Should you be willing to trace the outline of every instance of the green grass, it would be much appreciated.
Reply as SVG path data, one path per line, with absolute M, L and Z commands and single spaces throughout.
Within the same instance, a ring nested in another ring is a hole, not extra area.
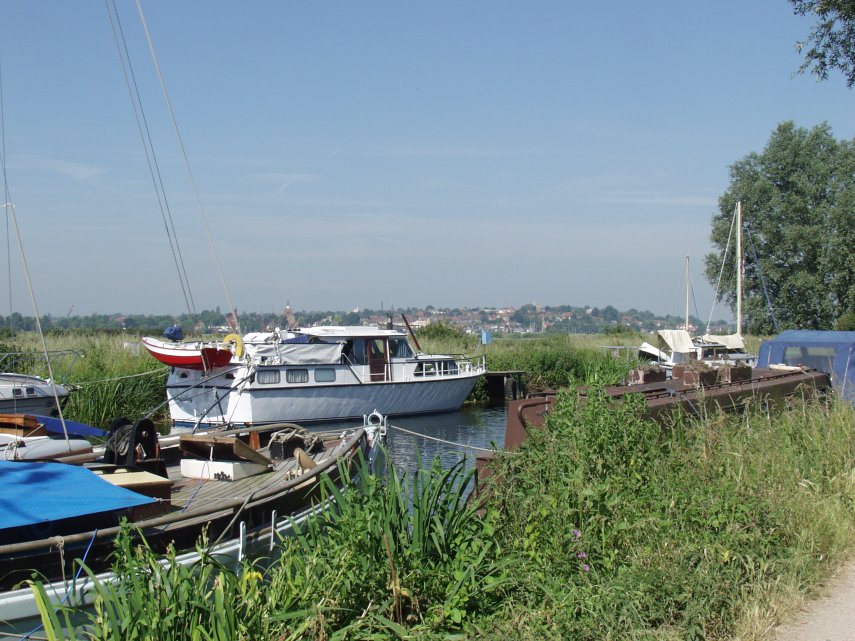
M 506 457 L 499 471 L 502 481 L 499 529 L 509 550 L 529 557 L 515 575 L 519 588 L 493 623 L 492 636 L 514 639 L 564 638 L 591 639 L 646 638 L 654 639 L 763 638 L 784 604 L 804 593 L 851 551 L 855 537 L 855 485 L 853 481 L 853 410 L 847 405 L 803 404 L 770 417 L 754 409 L 740 416 L 719 416 L 702 423 L 678 423 L 669 431 L 639 418 L 633 403 L 610 408 L 604 396 L 594 394 L 582 408 L 573 394 L 566 394 L 545 429 L 529 440 L 517 455 Z M 580 551 L 589 570 L 580 566 Z

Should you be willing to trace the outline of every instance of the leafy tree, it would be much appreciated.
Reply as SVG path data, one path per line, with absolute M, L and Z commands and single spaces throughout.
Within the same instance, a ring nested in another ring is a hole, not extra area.
M 736 202 L 742 199 L 745 233 L 743 251 L 746 259 L 743 281 L 743 311 L 749 332 L 763 334 L 775 331 L 767 306 L 760 277 L 762 272 L 780 328 L 831 329 L 836 319 L 855 308 L 855 264 L 851 253 L 855 240 L 855 141 L 836 141 L 827 123 L 809 129 L 798 128 L 791 122 L 783 122 L 776 128 L 762 153 L 751 153 L 730 167 L 730 186 L 719 202 L 719 213 L 712 218 L 711 240 L 717 251 L 706 256 L 706 276 L 713 285 L 717 282 Z M 736 281 L 734 254 L 732 250 L 723 273 L 721 291 L 734 310 Z
M 797 49 L 805 54 L 805 59 L 799 69 L 801 73 L 809 71 L 820 80 L 827 79 L 829 70 L 837 69 L 843 73 L 850 88 L 855 84 L 855 3 L 851 0 L 791 0 L 795 13 L 802 16 L 811 15 L 816 17 L 818 21 L 809 34 L 806 42 L 797 43 Z

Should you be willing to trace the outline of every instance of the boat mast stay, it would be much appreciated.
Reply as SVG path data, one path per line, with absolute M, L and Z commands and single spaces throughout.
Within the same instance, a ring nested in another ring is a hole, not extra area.
M 743 266 L 742 243 L 742 202 L 737 200 L 736 217 L 737 218 L 736 225 L 737 229 L 736 244 L 737 278 L 736 301 L 737 305 L 736 320 L 736 335 L 742 337 L 742 286 Z
M 0 168 L 2 172 L 4 189 L 4 208 L 6 212 L 7 222 L 11 220 L 17 241 L 20 255 L 24 278 L 31 301 L 34 314 L 36 327 L 39 335 L 44 356 L 51 388 L 68 451 L 72 452 L 72 448 L 56 386 L 51 360 L 49 356 L 46 341 L 40 319 L 40 315 L 33 289 L 21 233 L 17 219 L 15 206 L 12 201 L 9 185 L 7 170 L 5 142 L 5 113 L 2 86 L 2 69 L 0 69 Z
M 218 253 L 211 233 L 206 214 L 186 149 L 160 67 L 141 4 L 140 0 L 136 0 L 136 5 L 152 59 L 178 142 L 188 173 L 200 214 L 201 221 L 206 233 L 221 285 L 223 289 L 229 309 L 233 313 L 236 333 L 240 334 L 240 326 L 236 309 L 233 303 L 225 280 Z

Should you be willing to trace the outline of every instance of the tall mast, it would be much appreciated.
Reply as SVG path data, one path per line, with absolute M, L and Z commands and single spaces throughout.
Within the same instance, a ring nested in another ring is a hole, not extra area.
M 685 280 L 686 284 L 685 307 L 685 322 L 684 327 L 686 331 L 689 331 L 689 287 L 690 289 L 689 280 L 689 255 L 686 255 L 685 260 Z
M 742 243 L 742 203 L 738 200 L 737 205 L 736 256 L 737 279 L 736 296 L 737 309 L 736 312 L 736 334 L 741 337 L 742 335 L 742 278 L 743 266 Z

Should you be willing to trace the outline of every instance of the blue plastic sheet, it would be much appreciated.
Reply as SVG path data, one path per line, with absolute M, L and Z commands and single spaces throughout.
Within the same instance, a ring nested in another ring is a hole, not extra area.
M 154 499 L 111 484 L 84 467 L 55 463 L 0 461 L 0 543 L 3 529 L 43 523 L 56 520 L 118 510 L 153 503 Z

